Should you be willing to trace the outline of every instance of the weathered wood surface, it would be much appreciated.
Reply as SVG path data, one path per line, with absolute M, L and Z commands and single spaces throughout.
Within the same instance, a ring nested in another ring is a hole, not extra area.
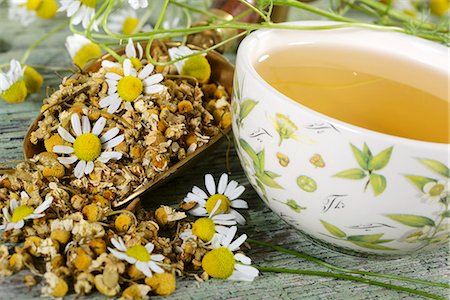
M 281 245 L 307 253 L 340 266 L 446 282 L 450 281 L 449 258 L 449 247 L 444 247 L 433 252 L 392 260 L 355 258 L 317 246 L 305 238 L 284 222 L 267 208 L 252 189 L 241 168 L 236 154 L 232 148 L 229 161 L 229 169 L 227 169 L 226 158 L 227 141 L 226 140 L 196 166 L 168 185 L 160 188 L 144 199 L 147 207 L 161 203 L 178 203 L 193 185 L 202 185 L 203 175 L 208 172 L 218 177 L 222 172 L 229 171 L 232 178 L 245 185 L 247 189 L 243 196 L 251 206 L 246 215 L 248 223 L 239 230 L 247 233 L 250 238 Z M 417 299 L 410 295 L 372 286 L 327 278 L 302 276 L 283 274 L 265 273 L 251 283 L 212 280 L 199 284 L 192 278 L 179 279 L 176 292 L 168 298 L 175 299 L 337 299 Z M 45 91 L 44 87 L 39 94 L 31 96 L 25 103 L 13 105 L 0 101 L 0 163 L 23 158 L 22 153 L 22 140 L 28 126 L 38 113 Z M 37 22 L 26 28 L 7 20 L 7 12 L 5 7 L 0 5 L 0 40 L 6 41 L 10 46 L 0 43 L 0 63 L 7 63 L 12 58 L 20 59 L 25 49 L 43 34 L 63 20 L 61 19 L 50 22 Z M 68 32 L 59 32 L 34 51 L 29 61 L 30 64 L 55 66 L 68 66 L 69 58 L 64 47 L 64 40 Z M 249 254 L 255 265 L 322 270 L 313 264 L 282 254 L 255 247 Z M 22 277 L 26 273 L 22 272 L 9 278 L 0 279 L 0 299 L 32 299 L 40 296 L 40 286 L 34 288 L 30 291 L 22 284 Z M 45 85 L 55 88 L 60 81 L 59 75 L 50 71 L 45 71 Z M 427 291 L 447 296 L 444 290 L 435 288 L 423 288 Z M 101 295 L 95 294 L 88 297 L 92 299 L 103 299 Z

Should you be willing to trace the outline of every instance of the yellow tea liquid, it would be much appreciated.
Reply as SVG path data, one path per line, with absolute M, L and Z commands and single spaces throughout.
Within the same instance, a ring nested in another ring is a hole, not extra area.
M 364 59 L 350 53 L 339 52 L 335 55 L 328 53 L 328 62 L 324 63 L 320 55 L 327 55 L 313 48 L 303 49 L 294 46 L 290 49 L 271 53 L 260 58 L 254 66 L 262 78 L 280 92 L 303 105 L 313 110 L 342 121 L 368 129 L 392 135 L 411 139 L 441 143 L 449 143 L 449 107 L 448 96 L 448 77 L 434 74 L 434 78 L 427 73 L 422 82 L 429 80 L 425 85 L 431 91 L 440 90 L 442 95 L 436 95 L 410 85 L 393 80 L 359 71 L 352 68 L 347 68 L 346 60 L 355 66 L 360 62 L 359 67 L 364 68 Z M 398 67 L 404 72 L 408 73 L 400 63 L 390 62 L 374 57 L 372 61 L 365 60 L 377 66 L 387 65 L 393 69 L 385 74 L 392 74 Z M 409 76 L 420 76 L 421 73 L 416 70 L 410 70 Z

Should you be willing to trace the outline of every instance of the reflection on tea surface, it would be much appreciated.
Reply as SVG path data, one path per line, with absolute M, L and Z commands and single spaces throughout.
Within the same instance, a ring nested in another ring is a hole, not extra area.
M 405 138 L 441 143 L 449 143 L 449 104 L 447 100 L 412 86 L 382 77 L 372 75 L 359 71 L 364 67 L 354 68 L 348 68 L 345 60 L 351 59 L 352 53 L 341 53 L 334 58 L 329 58 L 325 63 L 321 57 L 322 53 L 313 48 L 292 47 L 287 50 L 271 53 L 262 57 L 254 67 L 263 79 L 279 91 L 292 99 L 309 108 L 339 120 L 368 129 Z M 436 85 L 436 89 L 442 90 L 447 81 L 445 77 L 435 73 L 431 83 Z M 418 72 L 411 72 L 410 76 L 417 76 Z M 396 65 L 389 64 L 391 68 L 395 69 Z M 387 63 L 380 60 L 380 64 Z

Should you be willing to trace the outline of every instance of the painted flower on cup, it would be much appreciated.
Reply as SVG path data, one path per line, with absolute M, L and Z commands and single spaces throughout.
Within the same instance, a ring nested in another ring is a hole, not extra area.
M 173 47 L 168 49 L 169 57 L 170 55 L 171 60 L 181 60 L 174 62 L 175 67 L 180 75 L 195 77 L 198 81 L 203 83 L 208 81 L 210 77 L 211 73 L 211 68 L 209 63 L 204 54 L 192 55 L 196 53 L 199 52 L 191 49 L 185 46 L 181 46 L 177 47 Z M 184 59 L 180 58 L 189 56 L 194 55 Z
M 124 140 L 124 135 L 118 135 L 120 130 L 116 127 L 110 129 L 101 136 L 100 136 L 106 124 L 106 119 L 101 117 L 96 121 L 92 129 L 88 116 L 82 116 L 81 121 L 78 114 L 72 114 L 71 119 L 71 123 L 72 131 L 75 133 L 75 137 L 67 130 L 60 126 L 58 128 L 58 132 L 64 141 L 73 144 L 72 146 L 59 145 L 53 146 L 53 152 L 60 154 L 68 154 L 68 157 L 58 157 L 59 162 L 65 165 L 69 165 L 78 162 L 74 170 L 75 177 L 80 178 L 84 175 L 90 174 L 93 170 L 95 160 L 106 164 L 110 159 L 118 160 L 122 158 L 122 153 L 114 151 L 101 151 L 114 148 Z
M 415 243 L 423 241 L 424 241 L 429 238 L 428 237 L 434 228 L 434 227 L 426 225 L 418 230 L 413 231 L 413 232 L 408 234 L 403 240 L 407 243 Z
M 144 275 L 148 277 L 152 277 L 152 272 L 158 273 L 162 273 L 165 271 L 159 266 L 165 257 L 160 254 L 151 254 L 154 248 L 154 244 L 148 242 L 145 246 L 141 245 L 135 245 L 131 247 L 127 247 L 120 236 L 118 239 L 111 238 L 111 242 L 115 248 L 108 247 L 108 249 L 114 256 L 131 264 L 134 264 L 138 270 L 140 270 Z
M 129 7 L 124 7 L 126 8 L 121 8 L 116 11 L 109 16 L 108 26 L 110 30 L 116 33 L 122 33 L 127 35 L 136 33 L 141 32 L 149 32 L 153 29 L 148 23 L 141 27 L 140 23 L 140 19 L 135 10 L 134 10 Z
M 71 23 L 74 25 L 82 24 L 83 28 L 87 28 L 95 15 L 96 0 L 61 0 L 61 7 L 57 10 L 60 12 L 67 11 L 67 17 L 71 18 Z M 97 22 L 94 22 L 92 28 L 97 31 L 98 30 L 98 26 Z
M 100 56 L 102 52 L 99 46 L 91 42 L 90 40 L 83 36 L 78 34 L 74 34 L 67 37 L 65 44 L 66 48 L 70 55 L 74 64 L 81 68 L 85 66 L 87 62 Z
M 6 72 L 0 72 L 0 97 L 6 101 L 12 103 L 18 103 L 24 101 L 27 95 L 27 90 L 26 85 L 24 80 L 24 76 L 25 68 L 23 68 L 17 60 L 13 59 L 10 62 L 10 69 Z
M 108 112 L 112 114 L 118 110 L 122 102 L 125 102 L 125 107 L 128 111 L 133 109 L 131 103 L 133 102 L 142 95 L 149 95 L 159 93 L 165 88 L 160 82 L 163 80 L 163 75 L 159 73 L 151 75 L 154 69 L 153 64 L 148 64 L 138 73 L 134 67 L 130 59 L 125 59 L 123 63 L 123 76 L 113 72 L 106 73 L 106 81 L 108 84 L 108 96 L 102 99 L 99 103 L 102 108 L 108 107 Z
M 218 200 L 210 214 L 206 217 L 199 218 L 192 224 L 192 229 L 184 231 L 180 236 L 180 238 L 184 239 L 188 238 L 193 235 L 198 238 L 205 242 L 211 242 L 212 244 L 219 243 L 223 237 L 227 235 L 229 230 L 227 226 L 236 225 L 235 215 L 229 214 L 222 214 L 217 212 L 221 204 L 222 200 Z
M 194 208 L 189 211 L 189 213 L 195 216 L 207 216 L 211 214 L 216 206 L 217 202 L 221 201 L 220 206 L 216 209 L 217 213 L 228 214 L 228 213 L 234 215 L 238 224 L 245 224 L 245 218 L 238 212 L 234 209 L 247 209 L 248 205 L 246 201 L 238 199 L 245 190 L 244 186 L 240 186 L 236 181 L 232 180 L 228 183 L 228 175 L 225 173 L 221 175 L 217 188 L 212 175 L 210 174 L 205 175 L 205 184 L 208 194 L 197 186 L 193 187 L 192 191 L 188 193 L 184 200 L 186 202 L 196 202 L 197 204 Z
M 46 196 L 44 201 L 36 208 L 26 205 L 27 200 L 30 198 L 27 193 L 22 191 L 20 195 L 21 197 L 20 202 L 15 199 L 10 199 L 9 206 L 9 212 L 7 207 L 5 207 L 1 210 L 6 221 L 3 225 L 0 225 L 0 230 L 4 230 L 6 231 L 14 229 L 19 229 L 23 227 L 26 220 L 32 219 L 36 219 L 41 218 L 45 216 L 44 211 L 48 209 L 53 201 L 53 197 L 49 195 Z
M 10 4 L 8 14 L 8 18 L 11 20 L 18 20 L 24 26 L 28 26 L 38 18 L 45 19 L 51 19 L 55 17 L 58 8 L 57 4 L 55 0 L 12 0 L 8 3 Z
M 241 235 L 241 236 L 232 242 L 237 231 L 237 226 L 232 226 L 228 233 L 220 242 L 220 243 L 216 248 L 205 254 L 202 260 L 202 268 L 211 277 L 231 280 L 246 281 L 253 281 L 258 276 L 259 272 L 257 269 L 251 266 L 251 259 L 242 253 L 232 253 L 238 250 L 240 246 L 244 243 L 247 238 L 246 234 Z
M 439 202 L 439 201 L 447 196 L 449 191 L 449 181 L 445 179 L 437 181 L 431 181 L 427 183 L 423 186 L 423 194 L 424 192 L 423 198 L 431 202 Z

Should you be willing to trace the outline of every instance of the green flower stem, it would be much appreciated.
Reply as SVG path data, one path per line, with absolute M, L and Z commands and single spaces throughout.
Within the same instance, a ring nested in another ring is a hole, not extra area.
M 253 266 L 263 272 L 286 273 L 292 274 L 305 275 L 325 277 L 329 277 L 344 280 L 354 281 L 363 283 L 382 287 L 390 289 L 409 293 L 432 299 L 445 300 L 445 298 L 438 295 L 428 293 L 424 291 L 418 290 L 413 289 L 405 287 L 372 280 L 365 278 L 350 275 L 319 271 L 307 270 L 300 270 L 281 268 L 277 268 L 261 266 Z
M 97 20 L 96 20 L 110 4 L 110 3 L 114 4 L 114 0 L 106 0 L 102 5 L 96 12 L 94 16 L 90 22 L 86 30 L 86 37 L 91 40 L 92 38 L 91 36 L 92 32 L 92 28 L 94 24 Z
M 186 17 L 186 27 L 188 27 L 188 28 L 192 26 L 192 18 L 190 13 L 188 9 L 184 8 L 182 8 L 183 11 Z M 183 36 L 182 45 L 185 45 L 187 43 L 188 35 Z
M 215 14 L 209 11 L 197 8 L 197 7 L 181 2 L 176 1 L 174 0 L 170 0 L 170 3 L 180 7 L 185 8 L 193 12 L 201 14 L 209 17 L 214 19 L 218 19 L 223 21 L 227 21 L 228 20 Z
M 156 23 L 154 27 L 154 31 L 157 31 L 161 25 L 165 17 L 165 13 L 169 4 L 170 0 L 164 0 L 164 2 L 160 11 L 160 13 Z M 151 35 L 146 47 L 146 56 L 148 61 L 153 61 L 152 57 L 150 52 L 151 46 L 155 37 L 154 35 Z
M 25 64 L 29 56 L 33 50 L 47 39 L 59 31 L 65 28 L 69 22 L 69 20 L 66 20 L 48 32 L 31 45 L 24 53 L 20 62 L 23 66 Z
M 266 16 L 263 12 L 248 2 L 244 0 L 239 0 L 239 2 L 240 2 L 249 8 L 260 16 L 265 22 L 269 23 L 271 22 L 270 17 L 271 16 Z
M 98 43 L 99 47 L 100 47 L 110 54 L 112 56 L 119 62 L 122 63 L 124 59 L 114 50 L 108 46 L 104 44 L 100 43 Z
M 293 250 L 287 249 L 283 247 L 272 245 L 268 243 L 263 242 L 249 239 L 246 240 L 249 242 L 261 246 L 273 249 L 274 250 L 305 259 L 316 264 L 333 270 L 342 272 L 368 276 L 384 278 L 402 281 L 425 285 L 438 287 L 450 289 L 450 285 L 448 284 L 418 279 L 394 275 L 377 273 L 357 270 L 352 270 L 339 267 L 333 265 L 319 259 L 297 251 Z

